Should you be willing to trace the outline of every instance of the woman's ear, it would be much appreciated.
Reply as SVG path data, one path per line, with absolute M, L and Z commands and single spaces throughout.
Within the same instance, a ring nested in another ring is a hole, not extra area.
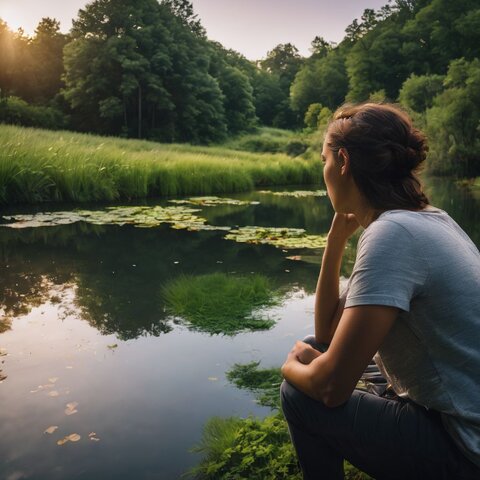
M 340 148 L 338 152 L 338 158 L 340 162 L 341 170 L 341 174 L 345 174 L 349 173 L 350 169 L 350 161 L 348 151 L 344 148 Z

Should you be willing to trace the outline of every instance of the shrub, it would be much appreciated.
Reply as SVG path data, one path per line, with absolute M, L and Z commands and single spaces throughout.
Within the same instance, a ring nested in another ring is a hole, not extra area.
M 58 109 L 51 107 L 31 105 L 25 101 L 17 97 L 12 96 L 4 98 L 0 102 L 0 123 L 12 124 L 30 127 L 40 127 L 48 129 L 59 129 L 65 127 L 66 121 L 62 113 Z
M 285 153 L 293 158 L 302 154 L 307 150 L 308 146 L 308 144 L 302 141 L 298 140 L 290 140 L 292 141 L 288 142 L 285 148 Z

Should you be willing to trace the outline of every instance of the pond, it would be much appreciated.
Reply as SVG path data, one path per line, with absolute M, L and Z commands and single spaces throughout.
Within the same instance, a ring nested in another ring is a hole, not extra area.
M 201 438 L 203 425 L 213 416 L 265 416 L 270 410 L 255 403 L 254 396 L 229 384 L 225 373 L 236 363 L 260 362 L 262 367 L 279 367 L 294 341 L 312 332 L 314 291 L 321 257 L 320 244 L 334 214 L 327 197 L 320 195 L 276 195 L 271 192 L 294 191 L 293 187 L 228 196 L 239 201 L 228 204 L 195 205 L 163 201 L 143 203 L 143 213 L 156 211 L 157 224 L 143 229 L 152 217 L 130 225 L 118 217 L 117 210 L 108 210 L 108 219 L 87 212 L 106 212 L 103 205 L 82 205 L 82 221 L 67 220 L 74 206 L 3 209 L 2 217 L 57 210 L 57 214 L 41 220 L 49 222 L 54 217 L 58 225 L 17 228 L 0 227 L 1 270 L 0 377 L 0 478 L 9 480 L 32 479 L 177 479 L 200 460 L 190 450 Z M 479 246 L 480 242 L 480 213 L 475 198 L 448 179 L 426 179 L 432 203 L 448 211 Z M 286 234 L 264 230 L 252 236 L 266 243 L 244 243 L 245 233 L 226 239 L 234 230 L 244 226 L 302 228 L 311 236 L 309 248 L 286 248 L 296 244 L 267 243 Z M 349 276 L 355 255 L 355 238 L 348 246 L 342 276 Z M 183 227 L 178 219 L 166 224 L 164 216 L 170 207 L 184 208 Z M 209 304 L 205 297 L 218 297 L 227 283 L 230 302 Z M 247 324 L 231 324 L 222 335 L 222 321 L 248 316 Z M 218 309 L 218 324 L 204 321 L 212 310 Z M 231 228 L 207 230 L 197 226 L 204 224 Z M 242 298 L 251 298 L 252 305 L 241 305 Z M 255 283 L 255 292 L 248 290 Z

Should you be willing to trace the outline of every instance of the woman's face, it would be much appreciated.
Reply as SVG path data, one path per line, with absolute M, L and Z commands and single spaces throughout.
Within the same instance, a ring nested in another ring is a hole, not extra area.
M 328 132 L 323 143 L 322 156 L 322 160 L 324 164 L 323 175 L 329 198 L 335 211 L 341 213 L 348 213 L 342 211 L 342 201 L 341 188 L 343 183 L 342 179 L 341 170 L 342 165 L 340 159 L 336 157 L 335 153 L 328 147 L 329 139 L 329 135 Z

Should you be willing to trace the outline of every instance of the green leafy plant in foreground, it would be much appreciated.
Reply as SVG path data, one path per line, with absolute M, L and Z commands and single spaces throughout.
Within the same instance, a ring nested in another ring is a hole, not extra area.
M 261 480 L 300 480 L 302 477 L 291 442 L 286 421 L 280 411 L 279 386 L 282 378 L 279 368 L 259 369 L 259 362 L 252 362 L 248 364 L 236 364 L 227 373 L 227 378 L 238 387 L 254 392 L 259 403 L 271 407 L 276 413 L 263 419 L 230 417 L 226 418 L 213 417 L 205 424 L 202 440 L 192 451 L 202 454 L 201 462 L 186 474 L 201 480 L 234 480 L 238 479 Z M 344 462 L 345 480 L 369 480 L 369 476 L 361 472 L 347 462 Z
M 220 334 L 233 335 L 244 330 L 263 330 L 271 328 L 275 322 L 271 319 L 259 318 L 256 310 L 277 304 L 279 300 L 278 294 L 274 292 L 267 277 L 257 274 L 246 277 L 229 275 L 220 273 L 198 276 L 181 276 L 163 288 L 162 293 L 168 310 L 172 315 L 184 319 L 192 329 L 208 332 L 212 334 Z

